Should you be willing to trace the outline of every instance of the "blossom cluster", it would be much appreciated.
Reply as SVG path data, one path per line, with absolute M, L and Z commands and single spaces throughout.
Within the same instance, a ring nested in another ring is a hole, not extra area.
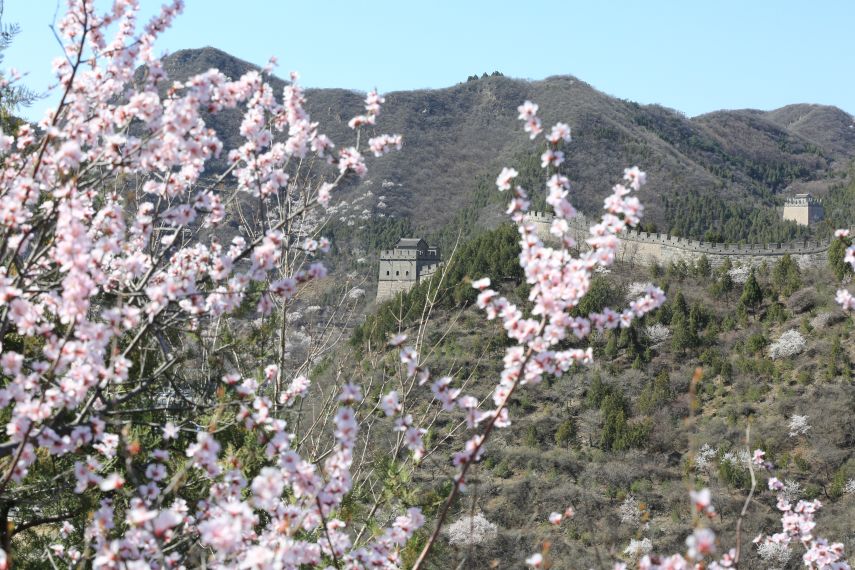
M 664 292 L 650 284 L 620 312 L 609 308 L 583 316 L 574 316 L 573 311 L 588 292 L 594 272 L 614 264 L 619 244 L 618 235 L 639 223 L 643 208 L 632 192 L 639 190 L 646 180 L 645 174 L 636 167 L 625 169 L 622 183 L 615 185 L 605 201 L 602 220 L 590 228 L 586 251 L 578 255 L 571 253 L 576 245 L 568 222 L 577 214 L 569 199 L 570 181 L 557 170 L 565 158 L 560 145 L 570 141 L 570 127 L 558 122 L 545 138 L 546 148 L 542 156 L 542 166 L 545 170 L 547 202 L 556 214 L 550 232 L 557 240 L 557 247 L 546 245 L 537 235 L 535 226 L 525 218 L 530 204 L 528 191 L 513 182 L 519 174 L 515 169 L 505 167 L 496 179 L 497 190 L 512 193 L 507 212 L 520 234 L 520 265 L 530 288 L 528 312 L 491 287 L 491 280 L 486 277 L 473 281 L 472 285 L 478 292 L 476 303 L 489 320 L 499 320 L 512 346 L 505 350 L 502 372 L 492 392 L 492 408 L 481 409 L 481 400 L 454 387 L 452 377 L 442 377 L 432 382 L 431 391 L 444 410 L 459 409 L 465 413 L 467 429 L 477 430 L 453 456 L 453 463 L 457 470 L 452 491 L 439 522 L 456 494 L 465 485 L 467 469 L 480 460 L 492 429 L 510 427 L 511 421 L 508 405 L 517 388 L 539 384 L 546 376 L 560 377 L 576 366 L 590 364 L 594 358 L 591 347 L 573 346 L 584 341 L 594 331 L 629 327 L 634 320 L 659 307 L 665 300 Z M 401 349 L 401 361 L 409 378 L 417 379 L 420 385 L 430 381 L 430 374 L 412 347 Z M 536 104 L 526 100 L 518 109 L 525 130 L 534 141 L 543 131 Z M 423 452 L 421 436 L 409 422 L 410 416 L 405 415 L 396 421 L 408 434 L 408 445 L 418 460 Z M 417 564 L 417 569 L 431 546 L 428 542 Z M 394 415 L 398 411 L 391 405 L 386 405 L 387 414 Z M 405 339 L 397 336 L 391 344 L 400 345 Z
M 769 489 L 777 493 L 777 507 L 781 514 L 781 532 L 767 536 L 761 534 L 753 540 L 763 561 L 784 563 L 790 558 L 793 546 L 801 545 L 804 550 L 802 560 L 805 568 L 817 570 L 849 570 L 850 566 L 844 559 L 844 549 L 842 543 L 831 543 L 815 534 L 815 514 L 822 507 L 818 500 L 808 501 L 800 500 L 794 505 L 793 498 L 786 496 L 786 485 L 771 475 L 767 484 Z M 699 524 L 687 538 L 685 554 L 676 554 L 663 556 L 646 553 L 637 561 L 637 568 L 645 570 L 687 570 L 695 568 L 707 568 L 711 570 L 720 570 L 737 566 L 740 562 L 740 554 L 736 548 L 729 548 L 719 558 L 714 557 L 722 548 L 714 531 L 710 528 Z M 704 518 L 716 515 L 709 489 L 690 492 L 693 509 Z M 774 466 L 765 459 L 765 453 L 761 450 L 755 450 L 751 458 L 752 468 L 762 470 L 770 470 Z M 615 570 L 627 570 L 627 564 L 620 563 L 615 565 Z
M 774 342 L 769 347 L 769 352 L 770 358 L 775 359 L 785 358 L 799 354 L 803 351 L 806 345 L 806 340 L 802 334 L 798 331 L 793 329 L 785 332 Z
M 192 403 L 195 411 L 216 409 L 210 425 L 199 425 L 195 416 L 167 421 L 159 447 L 148 448 L 127 433 L 135 405 L 173 382 L 179 357 L 175 331 L 198 331 L 257 297 L 261 315 L 294 296 L 301 285 L 327 275 L 317 257 L 329 249 L 329 240 L 298 230 L 312 208 L 327 206 L 337 185 L 348 176 L 365 174 L 367 165 L 357 144 L 338 149 L 309 116 L 296 73 L 278 94 L 264 76 L 269 70 L 251 70 L 235 80 L 214 69 L 170 83 L 162 61 L 154 55 L 154 42 L 184 7 L 181 0 L 174 0 L 140 30 L 138 0 L 117 0 L 102 14 L 90 0 L 68 0 L 67 12 L 56 25 L 67 51 L 54 65 L 62 95 L 60 104 L 35 127 L 25 123 L 0 139 L 0 370 L 3 380 L 0 396 L 8 439 L 0 447 L 7 466 L 0 477 L 0 494 L 25 484 L 39 458 L 76 460 L 68 472 L 75 493 L 92 495 L 98 506 L 83 529 L 66 523 L 51 550 L 54 561 L 108 568 L 181 567 L 192 548 L 203 548 L 206 567 L 285 568 L 329 564 L 379 568 L 400 567 L 399 551 L 425 520 L 414 507 L 356 546 L 337 510 L 352 487 L 351 466 L 358 427 L 354 405 L 362 400 L 358 386 L 346 385 L 333 418 L 333 444 L 321 460 L 303 456 L 292 444 L 295 437 L 279 411 L 305 396 L 310 384 L 304 375 L 289 380 L 277 364 L 249 374 L 227 373 L 218 384 L 219 404 Z M 225 449 L 216 420 L 223 414 L 263 446 L 266 463 L 250 470 Z M 241 145 L 228 150 L 204 117 L 239 109 Z M 261 225 L 230 218 L 233 203 L 249 199 L 259 205 Z M 366 99 L 366 114 L 351 123 L 374 125 L 384 98 L 372 91 Z M 368 143 L 375 156 L 401 147 L 400 135 L 379 135 Z M 233 221 L 246 230 L 227 243 L 209 230 Z M 182 483 L 189 479 L 203 497 L 195 503 L 182 498 Z M 300 165 L 310 157 L 322 166 L 315 178 L 300 173 Z M 226 153 L 228 166 L 209 183 L 213 160 Z M 140 180 L 135 191 L 128 180 Z

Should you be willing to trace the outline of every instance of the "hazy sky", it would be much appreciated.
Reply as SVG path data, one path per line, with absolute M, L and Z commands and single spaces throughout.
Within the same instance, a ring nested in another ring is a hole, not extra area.
M 855 114 L 855 81 L 853 35 L 855 0 L 775 0 L 571 1 L 435 0 L 427 1 L 389 0 L 361 1 L 319 0 L 186 0 L 186 9 L 158 46 L 164 51 L 212 45 L 253 63 L 264 64 L 271 54 L 278 57 L 282 76 L 292 69 L 300 71 L 305 86 L 390 90 L 451 86 L 470 75 L 498 70 L 511 77 L 538 79 L 557 74 L 572 74 L 611 95 L 644 103 L 661 103 L 691 116 L 723 108 L 773 108 L 796 102 L 833 104 Z M 24 30 L 6 54 L 4 66 L 29 71 L 28 85 L 43 90 L 51 83 L 50 62 L 60 51 L 49 27 L 65 0 L 6 0 L 5 22 L 18 22 Z M 152 14 L 161 3 L 155 0 L 141 0 L 144 14 Z M 26 115 L 41 116 L 44 101 Z

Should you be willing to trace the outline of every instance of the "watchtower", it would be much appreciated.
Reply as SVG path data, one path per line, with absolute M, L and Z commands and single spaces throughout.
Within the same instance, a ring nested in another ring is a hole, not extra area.
M 797 224 L 806 226 L 821 221 L 824 217 L 824 210 L 820 201 L 809 194 L 805 193 L 801 194 L 797 194 L 793 197 L 786 199 L 783 212 L 783 219 L 795 221 Z
M 441 255 L 438 247 L 429 246 L 426 241 L 420 238 L 401 238 L 392 250 L 382 250 L 380 254 L 377 301 L 381 302 L 392 297 L 399 292 L 408 290 L 421 281 L 432 276 L 441 265 Z

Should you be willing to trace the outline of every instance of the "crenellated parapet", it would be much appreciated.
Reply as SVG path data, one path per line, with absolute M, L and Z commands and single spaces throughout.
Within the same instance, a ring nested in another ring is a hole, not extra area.
M 619 257 L 625 261 L 647 265 L 655 263 L 664 264 L 680 260 L 692 263 L 705 254 L 713 266 L 718 265 L 729 259 L 733 264 L 758 265 L 784 255 L 794 256 L 801 265 L 819 265 L 825 262 L 831 240 L 801 240 L 784 243 L 763 243 L 751 244 L 707 242 L 660 233 L 650 233 L 635 229 L 630 229 L 618 237 L 621 243 Z M 549 232 L 553 218 L 551 214 L 543 212 L 532 212 L 526 215 L 526 220 L 534 225 L 539 236 L 545 241 L 555 239 Z M 570 221 L 571 228 L 577 232 L 577 243 L 583 244 L 592 222 L 584 216 L 580 215 Z

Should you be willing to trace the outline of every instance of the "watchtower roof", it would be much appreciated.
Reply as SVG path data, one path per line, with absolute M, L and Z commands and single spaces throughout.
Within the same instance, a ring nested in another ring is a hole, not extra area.
M 427 247 L 427 243 L 423 239 L 419 238 L 401 238 L 394 247 L 397 249 L 417 249 L 420 245 L 426 247 Z

